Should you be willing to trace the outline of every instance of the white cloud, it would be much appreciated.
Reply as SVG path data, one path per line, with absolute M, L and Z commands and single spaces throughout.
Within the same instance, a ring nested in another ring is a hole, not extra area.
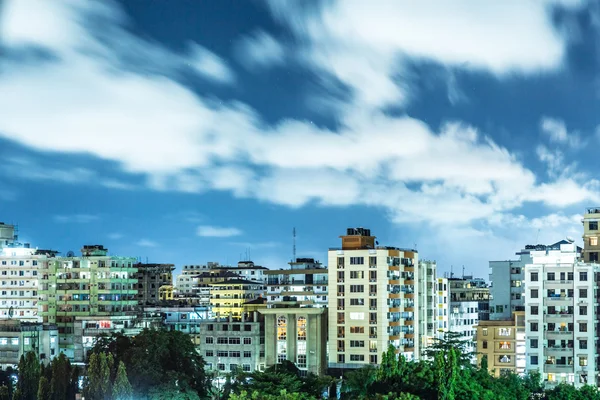
M 547 117 L 543 117 L 540 122 L 540 126 L 543 133 L 547 135 L 551 143 L 554 143 L 566 146 L 570 148 L 580 148 L 583 144 L 579 133 L 575 132 L 568 132 L 565 122 L 558 119 Z
M 203 237 L 216 237 L 220 238 L 238 236 L 242 234 L 242 232 L 240 229 L 232 227 L 220 227 L 216 226 L 202 225 L 197 228 L 196 232 L 198 236 Z
M 116 232 L 108 235 L 108 238 L 112 240 L 118 240 L 123 238 L 125 236 L 121 233 Z
M 356 44 L 346 42 L 353 37 L 340 35 L 358 20 L 353 13 L 364 8 L 359 2 L 344 2 L 314 18 L 303 19 L 310 52 L 305 53 L 320 60 L 320 67 L 363 92 L 364 109 L 346 104 L 339 131 L 329 131 L 307 122 L 287 120 L 269 127 L 248 106 L 234 102 L 215 103 L 199 96 L 178 81 L 177 70 L 184 67 L 186 59 L 152 42 L 139 39 L 121 28 L 123 16 L 106 5 L 92 7 L 89 2 L 71 2 L 66 12 L 60 2 L 44 2 L 49 15 L 65 19 L 64 23 L 47 25 L 44 29 L 68 29 L 67 39 L 59 32 L 28 33 L 9 20 L 12 30 L 0 46 L 16 47 L 26 42 L 46 47 L 58 59 L 33 66 L 0 59 L 0 135 L 38 150 L 92 155 L 118 164 L 126 172 L 147 178 L 147 185 L 156 190 L 175 190 L 197 193 L 209 190 L 231 191 L 235 196 L 256 198 L 266 202 L 298 207 L 310 202 L 327 205 L 369 205 L 387 210 L 396 222 L 431 222 L 464 227 L 531 202 L 560 207 L 598 199 L 598 184 L 580 182 L 576 175 L 547 182 L 541 181 L 513 155 L 474 128 L 461 123 L 447 123 L 438 133 L 416 118 L 390 116 L 377 111 L 377 106 L 403 94 L 391 76 L 397 52 L 415 55 L 408 38 L 379 38 L 378 33 L 362 32 L 374 26 L 378 10 L 365 9 L 365 28 L 356 31 Z M 559 66 L 563 43 L 554 35 L 542 6 L 530 4 L 518 8 L 515 30 L 508 30 L 507 49 L 500 48 L 476 54 L 486 34 L 492 44 L 500 42 L 499 34 L 506 26 L 511 4 L 494 6 L 490 12 L 476 4 L 472 10 L 452 6 L 447 15 L 464 22 L 476 9 L 489 19 L 489 28 L 481 21 L 442 38 L 446 44 L 461 48 L 455 56 L 431 43 L 436 38 L 419 26 L 418 31 L 426 41 L 421 56 L 451 65 L 473 58 L 473 67 L 503 74 L 512 71 L 526 72 Z M 111 32 L 112 38 L 108 44 L 85 27 L 95 14 L 102 13 L 104 30 Z M 200 236 L 228 237 L 242 234 L 238 228 L 202 226 L 197 230 Z M 67 170 L 75 183 L 97 178 L 95 173 L 73 165 Z M 525 30 L 524 18 L 536 10 L 540 12 L 528 26 L 532 35 L 512 40 L 510 35 Z M 409 16 L 425 21 L 419 6 L 409 6 L 400 20 L 406 22 Z M 22 176 L 40 180 L 61 174 L 39 169 Z M 390 16 L 382 14 L 382 31 L 390 33 Z M 123 181 L 104 180 L 106 186 L 129 188 Z M 26 7 L 32 3 L 15 1 L 10 7 Z M 218 75 L 224 71 L 213 65 L 209 70 Z M 125 48 L 132 48 L 133 57 L 124 57 Z M 491 21 L 491 12 L 499 11 L 497 21 Z M 348 13 L 348 22 L 334 19 Z M 530 52 L 523 50 L 535 44 L 542 44 Z M 139 66 L 144 58 L 149 66 Z M 472 44 L 466 36 L 475 35 Z
M 205 48 L 196 44 L 190 44 L 190 50 L 189 61 L 192 67 L 200 74 L 208 78 L 221 83 L 225 83 L 229 84 L 235 82 L 235 76 L 232 70 L 227 65 L 223 59 Z
M 397 85 L 399 61 L 406 58 L 432 61 L 451 67 L 488 71 L 499 76 L 511 73 L 528 73 L 555 69 L 561 66 L 565 52 L 565 40 L 554 28 L 549 6 L 558 2 L 534 2 L 506 1 L 489 4 L 474 0 L 440 2 L 431 0 L 418 2 L 384 1 L 373 2 L 339 1 L 320 3 L 315 7 L 309 7 L 303 2 L 270 0 L 269 4 L 274 15 L 291 28 L 302 43 L 306 43 L 304 53 L 306 62 L 331 73 L 354 90 L 357 103 L 361 105 L 378 106 L 404 101 L 408 96 Z M 562 6 L 577 7 L 578 3 L 566 4 Z
M 80 224 L 90 223 L 99 220 L 99 216 L 95 215 L 87 214 L 76 214 L 72 215 L 55 215 L 54 218 L 55 221 L 61 223 L 82 223 Z
M 158 243 L 154 241 L 147 239 L 141 239 L 135 243 L 137 246 L 142 247 L 157 247 L 158 245 Z
M 251 68 L 260 67 L 271 67 L 277 65 L 283 64 L 285 60 L 285 50 L 282 44 L 277 41 L 273 36 L 266 32 L 261 30 L 254 33 L 242 39 L 240 43 L 237 45 L 236 52 L 244 66 Z

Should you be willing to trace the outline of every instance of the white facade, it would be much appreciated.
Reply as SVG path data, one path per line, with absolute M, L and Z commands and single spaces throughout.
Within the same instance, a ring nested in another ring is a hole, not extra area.
M 420 306 L 418 309 L 419 333 L 420 351 L 432 344 L 436 336 L 437 296 L 437 266 L 435 261 L 419 260 L 418 275 L 416 284 L 418 285 L 418 302 Z
M 451 301 L 449 308 L 449 316 L 448 321 L 449 327 L 448 331 L 458 333 L 461 339 L 465 341 L 465 350 L 468 352 L 475 352 L 476 350 L 475 338 L 476 328 L 479 322 L 479 313 L 478 309 L 479 303 L 478 301 Z M 475 354 L 472 362 L 476 361 Z
M 548 387 L 564 382 L 580 386 L 586 384 L 597 385 L 596 327 L 597 323 L 596 281 L 599 268 L 598 264 L 585 264 L 578 261 L 577 247 L 573 244 L 561 244 L 559 250 L 543 250 L 531 252 L 532 262 L 525 267 L 525 283 L 527 290 L 526 322 L 526 339 L 527 343 L 526 370 L 539 370 Z
M 0 222 L 0 249 L 1 249 L 10 245 L 14 243 L 15 241 L 15 227 L 12 225 L 6 224 L 2 222 Z
M 449 329 L 450 300 L 449 295 L 448 278 L 438 278 L 437 280 L 436 297 L 437 295 L 436 330 L 436 335 L 438 339 L 443 338 L 443 334 Z
M 41 317 L 38 312 L 39 268 L 38 263 L 47 258 L 47 255 L 36 255 L 36 249 L 21 247 L 5 247 L 0 249 L 0 319 L 16 319 L 27 322 L 37 322 L 41 321 Z

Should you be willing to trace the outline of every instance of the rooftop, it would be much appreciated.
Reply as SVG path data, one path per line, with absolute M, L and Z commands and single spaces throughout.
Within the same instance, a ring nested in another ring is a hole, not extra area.
M 219 286 L 235 284 L 243 284 L 258 285 L 262 285 L 262 283 L 260 282 L 252 281 L 239 278 L 241 279 L 232 279 L 221 282 L 211 283 L 211 286 Z

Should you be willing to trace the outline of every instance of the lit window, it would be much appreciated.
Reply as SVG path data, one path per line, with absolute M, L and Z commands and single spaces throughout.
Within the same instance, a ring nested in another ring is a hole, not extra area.
M 596 237 L 590 237 L 589 240 L 589 245 L 592 246 L 597 246 L 598 242 L 598 238 Z
M 278 340 L 286 340 L 287 334 L 287 324 L 286 317 L 284 316 L 280 316 L 279 318 L 278 316 L 277 327 L 277 336 Z
M 501 336 L 510 336 L 511 334 L 511 328 L 499 328 L 498 331 L 498 335 Z

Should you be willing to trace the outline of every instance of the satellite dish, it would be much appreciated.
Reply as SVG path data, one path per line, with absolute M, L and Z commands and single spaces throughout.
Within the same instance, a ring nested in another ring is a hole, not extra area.
M 74 252 L 72 251 L 68 251 L 66 255 L 67 257 L 71 257 L 70 258 L 75 256 Z
M 12 306 L 9 308 L 8 315 L 9 319 L 13 319 L 12 318 L 14 314 L 14 308 Z
M 568 236 L 567 235 L 566 240 L 570 243 L 574 243 L 574 239 L 572 237 Z

